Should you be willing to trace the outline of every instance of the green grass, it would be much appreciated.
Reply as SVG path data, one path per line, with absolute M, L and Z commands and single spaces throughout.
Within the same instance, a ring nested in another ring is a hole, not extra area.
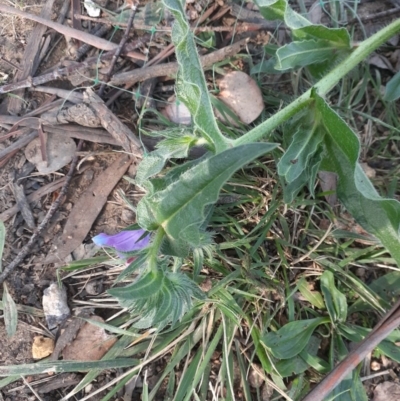
M 389 255 L 355 224 L 340 206 L 334 209 L 326 203 L 321 189 L 317 184 L 315 199 L 304 189 L 289 206 L 283 202 L 282 184 L 274 166 L 282 153 L 277 150 L 272 157 L 254 163 L 241 171 L 225 186 L 222 195 L 232 202 L 218 204 L 209 225 L 217 244 L 209 256 L 206 252 L 200 270 L 194 259 L 185 260 L 182 269 L 191 276 L 194 269 L 199 269 L 198 283 L 208 289 L 206 301 L 198 304 L 177 324 L 160 332 L 144 332 L 132 327 L 136 317 L 121 312 L 116 302 L 104 295 L 90 299 L 85 303 L 100 309 L 115 309 L 116 313 L 107 323 L 117 328 L 119 340 L 98 365 L 90 368 L 84 379 L 74 389 L 68 389 L 63 399 L 70 399 L 88 384 L 95 380 L 101 369 L 115 368 L 118 362 L 127 369 L 124 373 L 116 372 L 115 379 L 80 400 L 85 400 L 105 389 L 107 393 L 101 400 L 111 400 L 135 374 L 146 376 L 146 370 L 156 362 L 162 369 L 153 388 L 143 386 L 142 399 L 153 400 L 163 392 L 165 400 L 262 400 L 262 392 L 271 392 L 273 400 L 300 400 L 314 383 L 318 382 L 346 352 L 344 346 L 345 330 L 338 330 L 339 322 L 319 326 L 307 344 L 307 353 L 290 359 L 278 359 L 265 343 L 266 332 L 277 332 L 288 323 L 329 316 L 329 306 L 321 285 L 321 276 L 326 271 L 332 272 L 335 289 L 345 296 L 348 307 L 347 322 L 370 330 L 391 303 L 400 279 L 400 272 Z M 357 72 L 346 77 L 332 94 L 337 110 L 361 134 L 362 158 L 366 161 L 385 161 L 394 164 L 390 169 L 379 168 L 374 182 L 381 192 L 393 196 L 399 196 L 397 186 L 391 183 L 397 175 L 399 153 L 397 147 L 400 127 L 395 106 L 384 101 L 380 89 L 383 77 L 364 63 Z M 277 83 L 269 84 L 269 78 L 257 73 L 265 97 L 274 111 L 309 86 L 310 76 L 305 70 L 298 73 L 284 74 Z M 99 266 L 74 265 L 64 276 L 81 290 L 87 278 L 95 274 L 104 277 L 106 287 L 111 284 L 124 267 L 116 260 L 109 263 L 99 262 Z M 139 115 L 143 131 L 165 128 L 155 116 L 143 111 Z M 326 2 L 333 23 L 342 19 L 344 10 L 337 7 L 339 2 Z M 40 362 L 34 366 L 20 366 L 17 374 L 24 374 L 30 368 L 32 374 L 41 372 L 45 364 Z M 220 125 L 224 132 L 232 138 L 240 137 L 242 130 Z M 389 274 L 391 281 L 390 292 L 384 293 L 382 278 Z M 261 377 L 263 386 L 253 387 L 248 375 Z M 74 369 L 66 362 L 59 361 L 55 369 Z M 282 132 L 277 130 L 273 135 L 274 140 L 283 143 Z M 1 381 L 0 386 L 4 386 L 18 377 L 12 376 Z M 277 84 L 285 90 L 280 93 L 273 92 Z M 398 360 L 390 348 L 385 354 Z M 20 307 L 20 312 L 31 313 L 28 309 Z M 267 119 L 270 109 L 260 118 Z M 343 394 L 338 400 L 347 400 Z

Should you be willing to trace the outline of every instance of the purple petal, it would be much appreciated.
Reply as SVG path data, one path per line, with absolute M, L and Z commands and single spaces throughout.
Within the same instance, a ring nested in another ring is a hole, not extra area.
M 114 235 L 109 235 L 102 233 L 92 238 L 93 241 L 96 245 L 101 246 L 112 247 L 116 250 L 122 252 L 129 252 L 139 250 L 145 248 L 149 244 L 150 238 L 150 234 L 140 239 L 144 235 L 145 231 L 141 229 L 138 230 L 122 231 Z

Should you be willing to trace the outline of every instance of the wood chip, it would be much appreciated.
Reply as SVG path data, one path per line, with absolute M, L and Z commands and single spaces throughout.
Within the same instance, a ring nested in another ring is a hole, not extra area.
M 121 155 L 114 163 L 98 176 L 82 195 L 75 204 L 70 214 L 62 234 L 54 243 L 54 251 L 50 253 L 43 263 L 45 264 L 52 263 L 61 262 L 82 243 L 89 232 L 94 222 L 104 206 L 110 193 L 120 180 L 127 170 L 132 161 L 131 157 L 127 155 Z
M 101 124 L 111 135 L 115 139 L 120 143 L 124 150 L 137 156 L 142 155 L 141 145 L 138 139 L 127 126 L 122 123 L 107 107 L 99 96 L 97 96 L 90 88 L 85 91 L 84 98 L 85 102 L 90 105 L 91 108 L 100 120 Z
M 78 333 L 81 328 L 85 323 L 85 321 L 79 317 L 88 318 L 91 312 L 91 311 L 82 310 L 78 316 L 74 316 L 68 319 L 65 323 L 60 329 L 61 333 L 56 342 L 56 344 L 52 354 L 50 358 L 52 360 L 57 360 L 67 345 L 71 344 L 76 337 Z
M 13 190 L 16 202 L 21 213 L 28 227 L 33 231 L 36 227 L 35 220 L 33 214 L 26 196 L 24 190 L 23 185 L 19 184 L 15 178 L 13 184 Z
M 21 64 L 22 70 L 17 72 L 14 79 L 15 82 L 25 79 L 35 74 L 38 67 L 39 61 L 41 42 L 42 37 L 48 28 L 41 24 L 37 24 L 29 36 L 29 38 Z M 17 114 L 21 111 L 24 100 L 24 90 L 20 90 L 15 92 L 13 97 L 10 98 L 8 106 L 8 112 L 13 115 Z M 54 0 L 47 0 L 42 9 L 40 17 L 44 19 L 50 19 L 51 17 Z
M 79 331 L 75 339 L 63 349 L 63 360 L 92 361 L 100 360 L 117 341 L 116 337 L 108 335 L 103 328 L 94 325 L 86 322 Z M 105 322 L 100 316 L 93 316 L 89 319 L 103 323 Z

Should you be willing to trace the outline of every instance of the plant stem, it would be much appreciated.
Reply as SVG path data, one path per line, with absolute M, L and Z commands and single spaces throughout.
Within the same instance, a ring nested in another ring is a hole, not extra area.
M 157 272 L 158 270 L 157 264 L 158 256 L 161 245 L 163 239 L 165 234 L 163 229 L 160 226 L 157 230 L 155 235 L 151 244 L 151 248 L 150 248 L 148 260 L 149 264 L 150 267 L 153 272 Z
M 380 46 L 388 40 L 400 30 L 400 19 L 397 19 L 389 25 L 361 43 L 347 58 L 330 72 L 315 85 L 314 88 L 320 96 L 324 96 L 328 92 L 347 74 L 368 56 Z M 310 98 L 312 88 L 264 122 L 233 142 L 233 146 L 236 146 L 248 143 L 256 142 L 267 135 L 281 124 L 312 102 Z

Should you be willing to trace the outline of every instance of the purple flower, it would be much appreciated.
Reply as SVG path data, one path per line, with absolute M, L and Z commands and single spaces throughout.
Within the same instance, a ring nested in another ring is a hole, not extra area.
M 110 247 L 114 248 L 118 252 L 130 252 L 140 250 L 144 248 L 149 244 L 150 238 L 149 234 L 141 238 L 145 234 L 145 230 L 139 229 L 137 230 L 132 230 L 122 231 L 114 235 L 109 235 L 102 233 L 92 238 L 92 240 L 96 245 L 101 246 Z

